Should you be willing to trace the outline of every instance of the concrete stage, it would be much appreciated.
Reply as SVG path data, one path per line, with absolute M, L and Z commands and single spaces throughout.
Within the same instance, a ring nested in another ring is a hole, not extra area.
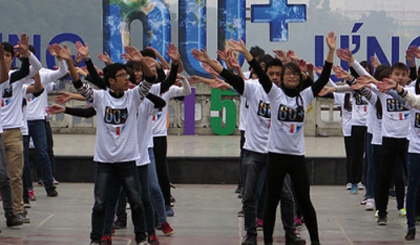
M 171 192 L 177 201 L 174 208 L 175 216 L 168 219 L 175 232 L 171 237 L 165 237 L 161 231 L 156 231 L 162 245 L 238 245 L 244 235 L 243 226 L 243 219 L 236 216 L 241 204 L 239 200 L 234 193 L 235 185 L 179 185 Z M 93 201 L 93 183 L 60 183 L 58 189 L 59 195 L 55 198 L 46 197 L 45 191 L 36 185 L 35 190 L 38 200 L 32 203 L 32 208 L 28 210 L 31 223 L 14 229 L 7 228 L 4 219 L 0 219 L 0 245 L 89 245 L 90 221 L 91 212 Z M 377 226 L 373 211 L 367 212 L 359 203 L 364 193 L 353 195 L 344 190 L 344 186 L 311 186 L 311 192 L 312 200 L 317 213 L 320 238 L 323 245 L 373 245 L 386 244 L 390 245 L 419 244 L 419 239 L 409 243 L 404 241 L 406 219 L 398 217 L 396 206 L 396 201 L 391 199 L 389 205 L 388 226 Z M 113 240 L 113 245 L 133 245 L 133 227 L 130 221 L 127 229 L 117 230 Z M 284 244 L 282 225 L 278 214 L 274 236 L 275 244 Z M 303 238 L 310 244 L 307 231 L 304 226 L 300 231 Z M 259 231 L 258 244 L 262 244 L 263 234 Z
M 171 182 L 175 183 L 198 184 L 232 184 L 237 183 L 237 167 L 240 150 L 239 147 L 239 136 L 168 136 L 168 161 L 170 172 Z M 92 162 L 92 158 L 94 154 L 95 140 L 95 135 L 54 134 L 54 151 L 57 160 L 56 175 L 57 180 L 67 182 L 93 182 L 94 178 L 95 166 Z M 344 141 L 342 137 L 305 137 L 306 149 L 306 160 L 312 184 L 334 185 L 345 184 L 345 158 Z

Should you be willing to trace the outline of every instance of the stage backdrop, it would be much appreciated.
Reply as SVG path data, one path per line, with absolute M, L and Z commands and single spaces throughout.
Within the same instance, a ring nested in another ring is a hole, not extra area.
M 15 44 L 21 31 L 28 34 L 37 51 L 36 54 L 45 66 L 53 68 L 56 62 L 46 50 L 47 44 L 58 43 L 72 44 L 77 41 L 88 42 L 94 63 L 100 67 L 104 66 L 96 57 L 97 53 L 108 52 L 114 61 L 121 61 L 120 56 L 124 45 L 131 44 L 141 49 L 147 46 L 153 46 L 167 58 L 165 51 L 168 43 L 175 43 L 178 47 L 185 65 L 186 75 L 208 76 L 199 63 L 194 60 L 190 53 L 193 48 L 206 48 L 215 59 L 217 49 L 223 49 L 228 40 L 242 38 L 249 48 L 255 45 L 262 47 L 271 55 L 274 49 L 294 50 L 298 56 L 318 66 L 322 66 L 326 52 L 325 36 L 332 29 L 338 37 L 338 47 L 350 48 L 359 61 L 368 59 L 371 55 L 376 55 L 382 63 L 390 64 L 405 60 L 405 50 L 411 45 L 420 45 L 420 28 L 418 1 L 412 0 L 289 0 L 129 0 L 30 0 L 1 0 L 0 7 L 2 13 L 0 17 L 0 39 Z M 173 101 L 170 105 L 170 125 L 172 133 L 189 134 L 199 133 L 232 134 L 238 129 L 239 97 L 230 92 L 209 89 L 202 86 L 197 86 L 194 94 L 186 98 L 181 102 Z M 61 130 L 75 132 L 79 128 L 92 128 L 96 124 L 91 120 L 72 119 L 58 115 L 55 119 L 54 125 L 59 128 L 76 128 L 72 130 Z M 244 70 L 249 69 L 245 61 L 240 57 Z M 345 63 L 341 63 L 342 67 L 347 67 Z M 341 64 L 337 58 L 336 63 Z

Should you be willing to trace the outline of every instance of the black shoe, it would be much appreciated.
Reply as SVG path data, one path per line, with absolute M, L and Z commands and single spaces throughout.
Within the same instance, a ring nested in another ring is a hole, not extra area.
M 127 227 L 127 223 L 121 220 L 117 220 L 114 224 L 115 229 L 125 229 Z
M 257 245 L 257 236 L 252 234 L 247 234 L 243 242 L 242 241 L 242 245 Z
M 235 194 L 238 194 L 242 192 L 242 188 L 241 187 L 237 187 L 236 191 L 235 189 Z
M 58 194 L 58 192 L 57 192 L 55 187 L 51 187 L 51 188 L 46 189 L 47 195 L 49 197 L 56 197 Z
M 314 241 L 316 242 L 311 242 L 311 245 L 320 245 L 320 242 L 318 241 Z
M 176 202 L 176 200 L 171 194 L 170 198 L 170 202 L 171 204 Z
M 414 240 L 415 238 L 416 233 L 416 229 L 415 228 L 413 229 L 409 229 L 407 232 L 406 237 L 405 235 L 405 240 Z
M 20 216 L 21 215 L 14 215 L 8 218 L 6 218 L 6 221 L 7 227 L 13 227 L 23 225 L 24 222 L 23 221 Z
M 387 220 L 386 216 L 384 217 L 379 217 L 377 221 L 377 224 L 381 226 L 386 226 L 387 224 Z
M 297 236 L 295 232 L 287 232 L 285 236 L 285 244 L 288 245 L 305 245 L 306 243 L 306 241 L 298 236 Z

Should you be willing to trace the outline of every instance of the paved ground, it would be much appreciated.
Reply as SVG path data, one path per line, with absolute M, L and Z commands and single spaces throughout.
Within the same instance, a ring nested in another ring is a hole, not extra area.
M 168 136 L 168 156 L 186 157 L 195 156 L 218 156 L 235 157 L 239 156 L 239 136 Z M 68 155 L 89 156 L 93 156 L 95 144 L 95 135 L 54 134 L 54 151 L 56 155 Z M 305 141 L 306 157 L 318 157 L 322 156 L 333 157 L 345 157 L 344 142 L 343 137 L 305 137 Z
M 243 235 L 243 218 L 237 218 L 236 214 L 240 207 L 240 201 L 233 192 L 235 187 L 231 185 L 177 185 L 177 189 L 172 191 L 177 201 L 175 207 L 175 217 L 168 218 L 176 233 L 170 237 L 164 237 L 160 231 L 157 232 L 162 245 L 198 244 L 203 245 L 224 245 L 239 244 Z M 93 184 L 72 184 L 60 183 L 58 188 L 59 196 L 55 198 L 48 198 L 41 187 L 36 187 L 35 191 L 38 199 L 29 210 L 30 223 L 18 228 L 11 229 L 6 227 L 4 219 L 0 222 L 0 244 L 56 245 L 73 244 L 89 244 L 90 216 L 93 200 Z M 377 226 L 372 212 L 366 212 L 359 202 L 363 194 L 351 195 L 341 186 L 312 186 L 311 195 L 317 212 L 321 242 L 326 245 L 356 244 L 360 245 L 377 244 L 420 244 L 419 240 L 409 243 L 404 243 L 405 225 L 405 218 L 398 217 L 395 200 L 390 200 L 390 210 L 388 226 L 382 227 Z M 118 230 L 113 238 L 113 245 L 132 244 L 133 234 L 131 223 L 126 230 Z M 276 244 L 283 244 L 282 229 L 278 218 L 275 234 Z M 302 237 L 308 240 L 307 228 L 301 228 Z M 262 239 L 262 233 L 259 233 L 259 244 L 263 244 Z

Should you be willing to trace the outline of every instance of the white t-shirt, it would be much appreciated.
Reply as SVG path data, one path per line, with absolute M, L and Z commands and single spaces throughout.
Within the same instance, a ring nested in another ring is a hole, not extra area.
M 5 82 L 0 84 L 0 92 L 1 90 L 0 97 L 1 105 L 2 107 L 4 102 L 3 99 L 3 95 L 2 90 L 3 92 L 4 88 L 9 86 L 9 80 Z M 3 132 L 2 121 L 2 115 L 1 111 L 2 111 L 0 108 L 0 134 L 4 133 Z
M 97 110 L 97 120 L 96 141 L 94 161 L 106 163 L 114 163 L 132 161 L 137 161 L 140 157 L 137 135 L 138 125 L 137 115 L 138 115 L 140 103 L 144 102 L 139 90 L 141 88 L 137 85 L 136 87 L 125 92 L 121 98 L 115 98 L 110 95 L 109 90 L 94 90 L 93 96 L 93 100 L 90 104 Z
M 340 105 L 341 109 L 342 123 L 342 133 L 344 137 L 348 137 L 351 136 L 351 128 L 352 116 L 352 112 L 344 108 L 345 99 L 345 95 L 347 94 L 337 93 L 333 93 L 334 95 L 334 103 Z M 351 101 L 348 102 L 351 103 Z
M 247 119 L 248 109 L 249 105 L 247 99 L 242 96 L 241 95 L 240 114 L 240 121 L 239 130 L 244 131 L 246 131 L 247 123 Z
M 381 102 L 383 114 L 382 119 L 382 137 L 399 138 L 407 138 L 409 134 L 410 120 L 410 110 L 403 106 L 399 101 L 395 99 L 390 95 L 385 93 L 377 92 L 378 97 Z M 372 84 L 372 91 L 377 91 L 376 86 L 374 89 Z
M 153 142 L 152 137 L 152 116 L 154 108 L 154 103 L 153 103 L 147 99 L 140 105 L 138 117 L 138 143 L 140 154 L 140 159 L 136 161 L 136 166 L 142 166 L 150 163 L 150 159 L 149 157 L 148 150 L 150 142 Z
M 27 90 L 30 85 L 26 84 L 24 84 L 22 88 L 22 94 L 23 98 L 25 101 L 22 105 L 22 121 L 21 132 L 23 136 L 28 136 L 29 134 L 27 122 L 26 116 L 27 104 L 27 98 L 32 97 L 32 94 L 27 94 Z
M 376 94 L 372 94 L 373 97 L 375 97 L 372 102 L 373 102 L 374 100 L 375 104 L 369 103 L 369 107 L 368 109 L 369 113 L 368 118 L 368 132 L 372 134 L 372 139 L 371 144 L 376 145 L 382 145 L 382 114 L 380 115 L 377 110 L 376 107 L 376 102 L 377 98 Z
M 3 129 L 21 128 L 23 120 L 22 107 L 23 96 L 22 89 L 24 83 L 27 79 L 22 79 L 11 84 L 8 82 L 8 86 L 4 86 L 1 92 L 3 95 L 1 106 L 2 125 Z M 11 73 L 15 72 L 13 71 L 9 72 L 9 78 Z
M 243 148 L 250 151 L 261 153 L 267 153 L 267 145 L 271 121 L 271 110 L 270 101 L 267 94 L 264 90 L 261 84 L 256 80 L 249 80 L 244 83 L 244 89 L 243 96 L 247 101 L 249 105 L 248 113 L 247 118 L 247 129 L 245 132 L 245 136 L 246 140 Z
M 420 154 L 420 110 L 418 110 L 413 108 L 410 110 L 411 114 L 411 120 L 410 118 L 411 127 L 409 137 L 410 140 L 409 145 L 408 152 L 411 153 Z
M 353 96 L 351 97 L 352 105 L 352 126 L 367 126 L 368 108 L 368 103 L 366 99 L 361 94 L 357 93 L 353 93 Z
M 313 92 L 311 86 L 300 92 L 300 97 L 288 97 L 280 87 L 273 86 L 268 96 L 270 100 L 272 111 L 271 110 L 272 118 L 268 144 L 268 152 L 295 155 L 305 155 L 304 136 L 304 123 L 305 113 L 311 101 L 314 100 Z M 297 104 L 297 100 L 299 100 L 299 104 Z
M 166 126 L 167 122 L 167 113 L 169 101 L 170 99 L 175 97 L 184 96 L 182 88 L 175 86 L 171 86 L 168 91 L 161 95 L 161 98 L 165 100 L 166 104 L 166 106 L 161 109 L 157 114 L 158 115 L 153 116 L 153 121 L 152 125 L 153 129 L 153 137 L 158 137 L 167 136 L 167 130 Z M 151 90 L 149 91 L 152 93 L 158 95 L 160 94 L 160 85 L 162 84 L 156 84 L 158 85 L 153 85 Z

